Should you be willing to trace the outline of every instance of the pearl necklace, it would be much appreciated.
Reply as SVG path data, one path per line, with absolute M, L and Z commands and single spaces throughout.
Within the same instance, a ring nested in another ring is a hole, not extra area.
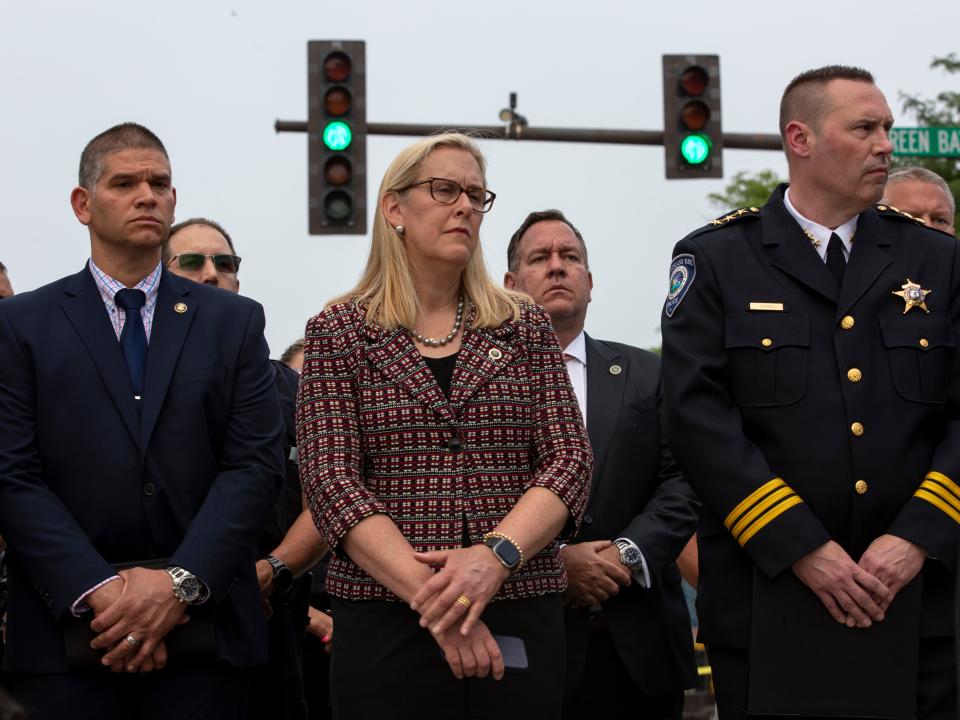
M 416 341 L 424 345 L 431 347 L 441 347 L 446 345 L 452 341 L 458 333 L 460 329 L 462 321 L 464 305 L 464 297 L 461 292 L 458 302 L 455 321 L 452 330 L 446 337 L 439 339 L 425 337 L 419 333 L 412 329 L 408 330 L 409 335 Z

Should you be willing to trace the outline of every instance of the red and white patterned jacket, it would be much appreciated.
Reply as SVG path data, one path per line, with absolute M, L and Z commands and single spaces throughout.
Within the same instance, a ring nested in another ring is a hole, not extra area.
M 462 548 L 465 533 L 475 545 L 505 517 L 528 487 L 539 486 L 552 490 L 566 505 L 572 518 L 564 534 L 573 534 L 586 504 L 592 465 L 592 453 L 556 336 L 546 313 L 539 307 L 523 304 L 520 318 L 493 329 L 465 329 L 448 400 L 404 329 L 388 331 L 364 323 L 365 309 L 352 302 L 329 307 L 308 322 L 297 412 L 300 475 L 314 520 L 334 551 L 327 575 L 327 592 L 346 599 L 397 599 L 339 549 L 345 534 L 364 518 L 376 513 L 387 513 L 416 551 Z M 566 579 L 556 539 L 504 582 L 495 600 L 536 596 L 565 590 Z

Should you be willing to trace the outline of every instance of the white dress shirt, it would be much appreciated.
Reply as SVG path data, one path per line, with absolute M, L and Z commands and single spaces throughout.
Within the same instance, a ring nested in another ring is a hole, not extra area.
M 787 210 L 808 236 L 813 238 L 820 244 L 812 243 L 822 261 L 826 262 L 826 255 L 831 234 L 836 233 L 842 242 L 844 259 L 848 261 L 855 232 L 857 228 L 858 215 L 833 230 L 806 218 L 799 213 L 790 201 L 790 191 L 788 187 L 784 197 L 784 203 Z

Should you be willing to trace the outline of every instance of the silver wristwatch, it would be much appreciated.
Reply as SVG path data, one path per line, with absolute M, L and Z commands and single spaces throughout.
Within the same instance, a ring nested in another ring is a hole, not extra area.
M 642 555 L 638 548 L 632 543 L 622 538 L 618 538 L 613 542 L 619 551 L 621 563 L 628 567 L 633 572 L 642 572 Z
M 194 575 L 181 567 L 171 566 L 164 569 L 170 576 L 173 582 L 173 593 L 180 602 L 190 605 L 196 604 L 205 600 L 208 593 L 204 584 Z

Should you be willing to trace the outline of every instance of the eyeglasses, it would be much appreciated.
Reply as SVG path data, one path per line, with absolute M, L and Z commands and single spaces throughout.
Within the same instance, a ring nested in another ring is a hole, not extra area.
M 171 260 L 167 267 L 169 267 L 176 261 L 180 270 L 187 272 L 199 272 L 204 266 L 207 258 L 211 259 L 216 270 L 220 273 L 237 273 L 239 269 L 241 258 L 235 255 L 226 254 L 206 255 L 198 253 L 183 253 L 175 256 Z
M 419 186 L 428 184 L 431 196 L 434 200 L 443 204 L 453 204 L 458 200 L 462 193 L 466 194 L 473 211 L 479 213 L 486 213 L 491 209 L 496 196 L 494 192 L 478 187 L 465 188 L 452 180 L 441 178 L 431 177 L 397 189 L 396 192 L 401 192 Z

